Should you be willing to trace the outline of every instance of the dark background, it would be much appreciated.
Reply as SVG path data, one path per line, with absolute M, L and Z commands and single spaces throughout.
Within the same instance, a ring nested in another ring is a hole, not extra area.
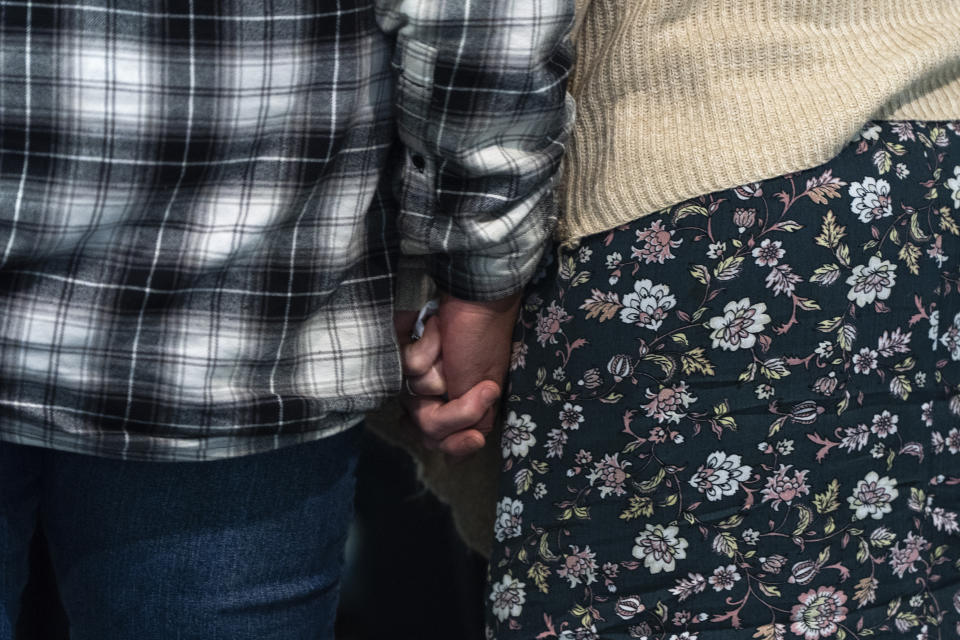
M 356 516 L 351 528 L 336 636 L 337 640 L 380 640 L 386 634 L 399 640 L 483 640 L 483 587 L 486 568 L 483 558 L 467 549 L 456 535 L 448 509 L 422 488 L 416 477 L 413 463 L 405 453 L 366 433 L 358 469 Z M 67 640 L 66 621 L 59 603 L 42 533 L 38 531 L 32 552 L 32 576 L 24 595 L 22 615 L 18 625 L 17 640 Z

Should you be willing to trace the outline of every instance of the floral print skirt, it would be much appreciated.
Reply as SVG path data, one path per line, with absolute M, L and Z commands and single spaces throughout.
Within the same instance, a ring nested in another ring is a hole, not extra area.
M 487 638 L 514 639 L 802 640 L 885 638 L 947 639 L 960 637 L 960 283 L 960 123 L 872 122 L 835 159 L 814 169 L 699 197 L 556 252 L 525 298 L 515 340 L 502 445 L 503 463 L 487 600 Z

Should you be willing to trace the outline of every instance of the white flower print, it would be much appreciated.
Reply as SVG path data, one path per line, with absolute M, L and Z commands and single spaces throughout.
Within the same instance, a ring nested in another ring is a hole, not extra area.
M 719 592 L 732 589 L 737 581 L 741 580 L 741 575 L 737 570 L 736 566 L 731 564 L 724 567 L 718 567 L 714 570 L 713 575 L 708 578 L 708 582 L 712 585 L 715 591 Z
M 756 397 L 760 400 L 765 400 L 771 398 L 775 393 L 775 389 L 772 385 L 764 383 L 759 385 L 755 389 L 755 393 Z
M 954 318 L 952 324 L 940 338 L 940 343 L 944 345 L 950 353 L 951 359 L 954 361 L 960 360 L 960 312 Z
M 776 241 L 766 238 L 756 247 L 752 251 L 752 255 L 755 259 L 755 265 L 771 267 L 777 265 L 780 258 L 784 257 L 785 251 L 782 247 L 782 242 L 776 239 Z
M 689 484 L 705 495 L 709 501 L 718 501 L 724 496 L 730 496 L 735 494 L 739 487 L 739 483 L 747 480 L 752 470 L 750 466 L 741 464 L 741 457 L 736 454 L 729 454 L 717 450 L 709 455 L 705 464 L 701 465 L 693 477 L 689 480 Z
M 820 341 L 815 351 L 815 352 L 821 359 L 826 360 L 832 357 L 834 350 L 833 343 L 826 341 Z
M 647 278 L 634 283 L 634 292 L 624 295 L 622 302 L 624 306 L 620 311 L 621 322 L 637 325 L 654 331 L 659 329 L 669 310 L 675 307 L 676 301 L 667 285 L 659 284 L 655 285 Z
M 880 414 L 874 415 L 870 430 L 880 438 L 885 438 L 890 435 L 896 433 L 898 429 L 897 425 L 899 420 L 898 415 L 892 415 L 889 411 L 885 410 Z
M 939 334 L 939 310 L 934 310 L 929 314 L 928 323 L 929 321 L 928 338 L 932 343 L 931 350 L 936 351 L 937 349 Z
M 563 407 L 558 416 L 563 429 L 568 430 L 578 430 L 580 423 L 584 423 L 584 417 L 582 413 L 582 406 L 566 402 Z
M 954 427 L 949 431 L 947 436 L 945 439 L 945 443 L 950 453 L 954 455 L 960 453 L 960 429 Z
M 502 445 L 502 454 L 504 458 L 509 456 L 524 457 L 528 455 L 530 447 L 536 443 L 536 439 L 532 433 L 537 426 L 531 419 L 529 413 L 518 416 L 514 411 L 510 411 L 506 419 L 501 441 Z
M 502 542 L 507 539 L 517 537 L 521 535 L 522 514 L 524 505 L 520 500 L 515 500 L 509 497 L 505 497 L 497 504 L 496 511 L 496 517 L 494 525 L 495 536 L 498 541 Z
M 635 539 L 635 545 L 632 551 L 633 558 L 641 559 L 651 574 L 674 571 L 676 567 L 676 560 L 686 558 L 686 549 L 689 543 L 683 537 L 678 537 L 679 527 L 675 525 L 665 527 L 659 524 L 655 525 L 647 523 L 644 530 Z
M 890 185 L 886 180 L 869 177 L 865 177 L 862 183 L 858 182 L 851 182 L 849 189 L 849 194 L 853 199 L 851 207 L 852 212 L 858 215 L 861 222 L 866 223 L 892 215 L 892 207 L 890 195 Z
M 954 208 L 960 208 L 960 166 L 955 166 L 953 173 L 954 173 L 954 177 L 948 179 L 946 182 L 947 187 L 951 190 L 951 194 Z
M 876 471 L 869 471 L 863 480 L 860 480 L 854 490 L 853 495 L 847 498 L 850 508 L 854 510 L 853 518 L 857 520 L 871 518 L 879 520 L 886 514 L 892 511 L 891 502 L 900 495 L 896 487 L 897 483 L 896 479 L 885 476 L 881 478 Z
M 869 374 L 878 367 L 878 353 L 874 350 L 868 347 L 863 347 L 858 354 L 854 354 L 852 359 L 854 367 L 854 372 L 860 374 Z
M 765 303 L 761 302 L 752 305 L 748 297 L 740 300 L 728 302 L 723 309 L 724 314 L 710 319 L 708 325 L 713 330 L 710 335 L 713 348 L 719 347 L 725 350 L 732 351 L 752 348 L 756 342 L 756 334 L 761 333 L 772 319 L 766 313 L 767 308 Z
M 522 606 L 525 602 L 525 583 L 513 578 L 510 574 L 505 574 L 501 581 L 493 583 L 489 598 L 492 602 L 492 612 L 500 622 L 505 622 L 507 618 L 519 616 L 522 611 Z
M 882 130 L 880 126 L 874 123 L 867 123 L 855 139 L 861 139 L 875 141 L 879 139 L 879 135 Z
M 896 281 L 896 271 L 897 265 L 881 259 L 876 256 L 872 256 L 867 265 L 859 265 L 853 268 L 853 273 L 846 280 L 846 284 L 852 286 L 847 296 L 848 300 L 855 302 L 859 307 L 863 307 L 877 300 L 885 300 L 889 298 L 892 289 Z
M 708 247 L 707 256 L 712 259 L 716 259 L 721 257 L 725 253 L 726 249 L 726 242 L 717 242 L 709 245 Z

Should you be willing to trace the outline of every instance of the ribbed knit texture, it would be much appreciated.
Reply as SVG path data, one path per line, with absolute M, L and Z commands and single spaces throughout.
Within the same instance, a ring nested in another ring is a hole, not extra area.
M 916 119 L 939 120 L 960 118 L 960 0 L 619 0 L 578 0 L 577 63 L 570 88 L 577 100 L 577 122 L 567 161 L 563 191 L 564 214 L 556 235 L 562 242 L 603 231 L 689 198 L 815 166 L 833 158 L 869 119 Z

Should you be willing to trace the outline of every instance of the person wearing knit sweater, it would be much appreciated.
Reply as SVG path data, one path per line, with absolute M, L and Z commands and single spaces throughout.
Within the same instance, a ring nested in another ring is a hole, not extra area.
M 498 451 L 484 469 L 500 476 L 495 506 L 478 496 L 471 508 L 489 513 L 492 540 L 486 631 L 488 639 L 626 639 L 944 638 L 960 636 L 960 475 L 955 470 L 960 448 L 960 67 L 960 4 L 953 0 L 810 0 L 584 0 L 578 3 L 577 60 L 571 85 L 578 116 L 567 156 L 555 245 L 519 309 Z

